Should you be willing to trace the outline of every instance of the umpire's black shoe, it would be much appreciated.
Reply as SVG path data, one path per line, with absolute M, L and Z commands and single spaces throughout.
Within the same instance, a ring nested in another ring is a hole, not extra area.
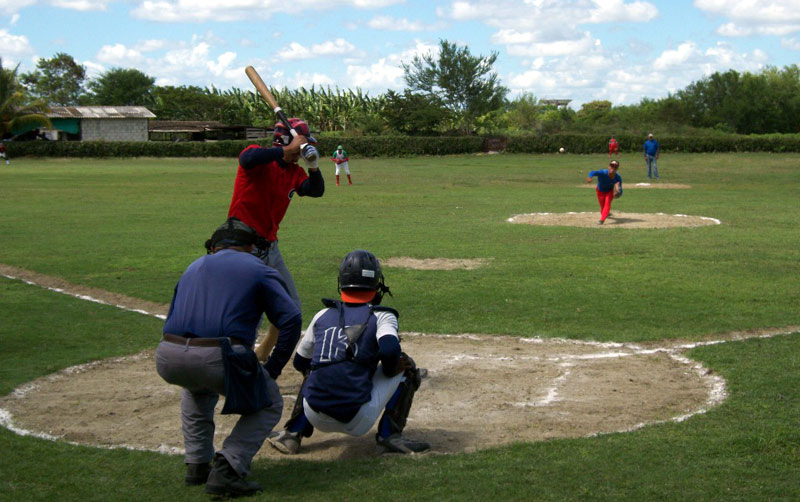
M 206 493 L 222 497 L 231 497 L 248 496 L 263 491 L 263 487 L 258 483 L 248 481 L 238 474 L 222 455 L 217 455 L 214 466 L 209 475 L 206 485 Z
M 208 463 L 203 463 L 201 464 L 186 464 L 187 470 L 184 482 L 185 486 L 193 486 L 206 484 L 212 466 Z
M 415 441 L 404 438 L 398 433 L 396 433 L 384 438 L 376 435 L 376 440 L 379 446 L 383 449 L 383 453 L 397 453 L 410 454 L 419 453 L 430 449 L 430 444 L 426 442 Z

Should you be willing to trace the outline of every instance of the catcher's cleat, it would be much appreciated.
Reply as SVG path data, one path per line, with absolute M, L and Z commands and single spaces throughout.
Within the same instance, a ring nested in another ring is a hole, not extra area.
M 413 454 L 422 452 L 430 449 L 430 444 L 426 442 L 415 441 L 404 438 L 398 433 L 396 433 L 384 438 L 376 435 L 376 440 L 378 444 L 382 449 L 382 453 L 392 453 Z
M 286 430 L 284 430 L 268 438 L 268 440 L 272 446 L 283 454 L 292 455 L 297 454 L 300 448 L 301 438 L 299 433 L 293 433 Z

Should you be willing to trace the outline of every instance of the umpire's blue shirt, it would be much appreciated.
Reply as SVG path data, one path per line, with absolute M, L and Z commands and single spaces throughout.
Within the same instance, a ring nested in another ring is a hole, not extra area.
M 292 344 L 288 349 L 287 362 L 300 335 L 301 323 L 301 313 L 286 291 L 284 284 L 277 271 L 267 266 L 260 260 L 249 253 L 230 249 L 224 249 L 212 254 L 203 256 L 192 263 L 183 274 L 176 287 L 163 332 L 184 336 L 208 337 L 233 337 L 251 345 L 255 342 L 258 324 L 262 313 L 266 313 L 269 321 L 279 329 L 280 334 L 276 350 L 285 351 L 283 345 Z

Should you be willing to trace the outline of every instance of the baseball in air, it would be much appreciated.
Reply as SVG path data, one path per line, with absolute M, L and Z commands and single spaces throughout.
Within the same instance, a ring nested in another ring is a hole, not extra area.
M 563 153 L 565 152 L 565 148 L 563 147 L 562 146 L 559 150 L 559 153 Z

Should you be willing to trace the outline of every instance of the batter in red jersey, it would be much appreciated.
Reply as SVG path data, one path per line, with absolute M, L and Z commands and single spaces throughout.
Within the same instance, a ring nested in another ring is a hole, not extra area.
M 309 126 L 302 119 L 290 118 L 290 123 L 298 134 L 293 140 L 288 129 L 281 122 L 274 125 L 273 148 L 264 148 L 257 145 L 250 145 L 241 152 L 231 203 L 228 214 L 228 218 L 236 218 L 255 230 L 260 238 L 252 252 L 268 266 L 277 270 L 285 283 L 287 291 L 300 309 L 301 303 L 295 284 L 278 248 L 278 232 L 280 224 L 294 195 L 320 198 L 324 192 L 324 181 L 318 166 L 318 153 L 314 145 L 316 141 L 310 134 Z M 308 169 L 308 174 L 297 162 L 302 156 Z

